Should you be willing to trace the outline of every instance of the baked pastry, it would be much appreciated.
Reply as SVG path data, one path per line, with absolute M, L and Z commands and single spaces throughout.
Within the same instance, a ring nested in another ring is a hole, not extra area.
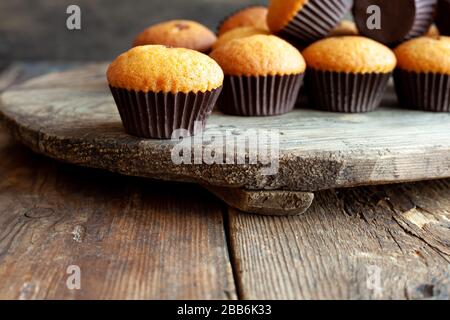
M 184 20 L 173 20 L 160 23 L 149 27 L 140 33 L 133 42 L 133 46 L 148 45 L 162 45 L 179 48 L 185 48 L 207 53 L 210 51 L 212 46 L 217 39 L 215 34 L 206 27 L 194 21 Z
M 339 25 L 331 31 L 328 35 L 328 37 L 339 36 L 355 36 L 359 35 L 359 33 L 355 23 L 352 21 L 346 20 L 342 20 Z
M 433 24 L 433 26 L 432 24 L 426 34 L 426 36 L 431 37 L 438 37 L 440 36 L 440 32 L 435 24 Z
M 406 108 L 438 112 L 450 112 L 450 37 L 443 36 L 439 38 L 421 37 L 404 43 L 394 50 L 398 61 L 398 65 L 394 75 L 396 89 L 400 105 Z
M 267 23 L 267 15 L 268 9 L 264 6 L 251 6 L 239 10 L 235 12 L 222 21 L 218 27 L 218 35 L 220 36 L 229 31 L 236 28 L 243 27 L 252 27 L 260 29 L 268 30 Z
M 261 35 L 270 35 L 270 32 L 268 30 L 251 27 L 240 27 L 231 30 L 225 33 L 217 39 L 213 46 L 213 50 L 226 43 L 232 40 L 251 36 L 260 34 Z
M 266 116 L 283 114 L 293 109 L 301 86 L 306 66 L 305 62 L 300 52 L 287 42 L 275 36 L 261 35 L 256 35 L 230 41 L 219 47 L 211 53 L 211 57 L 217 61 L 225 72 L 224 90 L 218 103 L 219 109 L 224 113 L 243 116 Z
M 300 47 L 305 44 L 309 44 L 325 37 L 335 28 L 350 10 L 354 0 L 336 0 L 332 1 L 314 0 L 270 0 L 269 9 L 267 20 L 269 28 L 271 32 L 296 43 L 296 46 Z
M 148 45 L 135 47 L 116 58 L 110 65 L 107 72 L 107 77 L 111 91 L 119 111 L 125 129 L 129 134 L 144 138 L 170 139 L 175 131 L 181 129 L 178 133 L 185 135 L 195 134 L 203 129 L 207 118 L 211 112 L 220 93 L 223 82 L 223 72 L 217 63 L 206 55 L 192 50 L 180 48 L 169 48 L 159 45 Z
M 396 65 L 396 59 L 394 53 L 387 47 L 368 38 L 357 36 L 345 36 L 341 37 L 332 37 L 316 42 L 302 52 L 308 67 L 306 82 L 309 99 L 311 106 L 328 111 L 350 113 L 367 112 L 376 109 L 379 105 L 391 74 Z
M 356 24 L 361 35 L 371 38 L 388 46 L 393 47 L 402 42 L 413 38 L 425 35 L 429 29 L 433 22 L 434 14 L 437 2 L 436 0 L 356 0 L 353 11 Z M 378 7 L 380 12 L 373 9 Z

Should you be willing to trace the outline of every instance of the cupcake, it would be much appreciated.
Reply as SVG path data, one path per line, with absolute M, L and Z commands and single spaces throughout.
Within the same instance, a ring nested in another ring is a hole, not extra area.
M 256 35 L 270 35 L 269 31 L 265 29 L 261 29 L 252 27 L 238 27 L 240 28 L 233 29 L 225 33 L 221 36 L 218 39 L 213 45 L 213 49 L 215 49 L 224 44 L 232 40 L 251 36 Z
M 328 38 L 315 43 L 302 52 L 308 67 L 306 82 L 310 102 L 312 106 L 324 110 L 335 112 L 355 113 L 372 111 L 378 107 L 392 72 L 396 65 L 396 59 L 394 53 L 387 47 L 368 38 L 357 36 L 345 36 Z
M 236 28 L 243 27 L 252 27 L 260 29 L 268 30 L 267 23 L 267 7 L 261 6 L 251 6 L 240 10 L 234 13 L 221 22 L 218 28 L 218 35 L 220 36 L 229 31 Z
M 439 38 L 421 37 L 404 43 L 394 50 L 398 61 L 398 66 L 394 74 L 395 84 L 400 105 L 406 108 L 437 112 L 450 112 L 450 37 L 443 36 Z
M 442 35 L 449 36 L 450 36 L 450 0 L 438 0 L 438 5 L 436 15 L 436 24 L 438 28 Z
M 325 37 L 335 28 L 350 10 L 354 0 L 336 0 L 332 1 L 314 0 L 271 0 L 270 2 L 267 20 L 269 28 L 272 32 L 282 37 L 300 44 L 309 44 Z
M 283 114 L 293 109 L 301 86 L 306 66 L 303 58 L 299 51 L 287 42 L 275 36 L 263 35 L 257 35 L 230 41 L 219 47 L 211 53 L 211 57 L 217 61 L 224 71 L 225 75 L 224 86 L 224 91 L 219 101 L 218 106 L 221 111 L 228 114 L 244 116 L 266 116 Z
M 356 0 L 353 11 L 356 24 L 361 35 L 365 36 L 392 47 L 404 41 L 417 37 L 425 35 L 432 24 L 434 16 L 437 0 Z M 378 7 L 380 10 L 371 9 Z M 376 18 L 379 17 L 379 22 Z
M 159 45 L 137 46 L 122 54 L 112 62 L 107 71 L 107 77 L 111 91 L 119 111 L 124 126 L 127 133 L 144 138 L 170 139 L 175 130 L 182 129 L 183 135 L 192 135 L 202 130 L 208 117 L 211 112 L 220 93 L 224 75 L 218 64 L 206 55 L 192 50 L 180 48 L 170 48 Z
M 161 23 L 151 26 L 140 33 L 133 42 L 133 46 L 150 45 L 163 45 L 178 48 L 185 48 L 207 53 L 210 51 L 212 46 L 217 39 L 214 33 L 206 27 L 196 22 L 187 20 L 174 20 Z
M 341 36 L 356 36 L 359 34 L 356 26 L 354 22 L 347 20 L 343 20 L 341 23 L 328 34 L 328 37 Z
M 433 24 L 434 25 L 431 25 L 428 31 L 427 30 L 426 36 L 431 37 L 439 37 L 440 35 L 440 31 L 438 30 L 437 26 Z

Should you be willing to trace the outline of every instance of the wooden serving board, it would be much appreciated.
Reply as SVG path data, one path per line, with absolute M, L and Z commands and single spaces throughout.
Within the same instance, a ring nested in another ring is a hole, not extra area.
M 124 132 L 117 110 L 105 79 L 106 64 L 94 64 L 79 69 L 42 76 L 10 89 L 0 97 L 0 117 L 15 137 L 35 151 L 54 158 L 79 165 L 104 169 L 127 175 L 198 183 L 204 185 L 232 206 L 245 211 L 264 214 L 298 214 L 304 212 L 311 203 L 315 191 L 334 188 L 445 178 L 450 177 L 450 114 L 438 114 L 398 109 L 393 87 L 389 88 L 381 108 L 376 112 L 365 114 L 338 114 L 302 109 L 278 117 L 255 117 L 251 118 L 227 116 L 217 112 L 213 113 L 204 132 L 203 149 L 210 147 L 209 139 L 218 131 L 230 131 L 237 136 L 251 128 L 273 130 L 279 130 L 279 170 L 273 175 L 265 175 L 261 169 L 267 167 L 262 164 L 208 164 L 176 165 L 172 160 L 172 151 L 176 143 L 169 141 L 140 139 L 129 135 Z

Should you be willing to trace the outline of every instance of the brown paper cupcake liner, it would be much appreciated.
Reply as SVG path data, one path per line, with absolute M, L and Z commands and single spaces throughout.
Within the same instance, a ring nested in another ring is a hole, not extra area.
M 294 108 L 300 88 L 303 82 L 304 73 L 296 75 L 256 77 L 236 76 L 225 76 L 223 93 L 219 99 L 218 106 L 221 111 L 227 114 L 242 116 L 270 116 L 283 114 L 289 112 Z
M 194 135 L 203 129 L 210 114 L 220 94 L 222 87 L 214 90 L 203 93 L 156 93 L 150 92 L 146 93 L 141 91 L 138 92 L 109 86 L 115 101 L 126 132 L 132 135 L 144 138 L 165 139 L 170 139 L 174 131 L 180 129 L 184 129 L 188 131 L 190 135 Z M 200 122 L 201 126 L 195 126 L 196 122 Z
M 318 71 L 320 70 L 309 69 L 307 73 L 306 83 L 309 96 L 309 101 L 312 107 L 327 111 L 347 113 L 359 113 L 373 111 L 379 106 L 391 75 L 391 73 L 377 73 L 357 74 L 340 72 Z
M 399 102 L 402 107 L 412 109 L 435 112 L 450 112 L 450 75 L 431 73 L 419 73 L 406 71 L 397 69 L 394 73 L 395 86 Z
M 410 0 L 396 3 L 397 0 L 379 0 L 375 1 L 365 0 L 356 1 L 352 12 L 361 35 L 366 36 L 375 40 L 383 43 L 391 47 L 395 47 L 404 41 L 424 35 L 429 29 L 433 21 L 437 0 Z M 368 17 L 367 9 L 370 5 L 380 5 L 382 11 L 387 10 L 395 14 L 394 17 L 386 17 L 382 22 L 382 29 L 367 29 L 367 22 Z
M 450 36 L 450 20 L 449 16 L 450 8 L 450 0 L 438 0 L 438 4 L 436 12 L 436 24 L 438 28 L 441 35 Z
M 284 28 L 280 31 L 279 36 L 286 38 L 287 40 L 294 41 L 299 47 L 302 44 L 309 44 L 315 41 L 326 37 L 340 22 L 344 18 L 345 14 L 349 12 L 353 4 L 353 0 L 336 0 L 332 1 L 310 0 L 304 6 Z
M 410 32 L 409 33 L 404 40 L 408 40 L 424 35 L 429 29 L 433 22 L 434 18 L 435 11 L 437 4 L 437 0 L 416 0 L 416 18 Z
M 302 86 L 299 92 L 296 102 L 296 108 L 306 108 L 309 106 L 309 102 L 307 90 L 306 86 Z

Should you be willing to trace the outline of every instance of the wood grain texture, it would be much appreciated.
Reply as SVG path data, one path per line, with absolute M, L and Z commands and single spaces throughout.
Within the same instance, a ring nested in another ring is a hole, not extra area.
M 65 165 L 42 157 L 15 143 L 0 128 L 0 298 L 26 299 L 41 298 L 202 298 L 233 299 L 238 296 L 245 299 L 367 299 L 391 298 L 406 299 L 450 299 L 450 285 L 450 180 L 318 192 L 309 214 L 297 217 L 267 217 L 251 216 L 231 210 L 225 221 L 237 283 L 235 288 L 225 241 L 221 208 L 213 197 L 196 186 L 159 183 L 143 179 L 115 176 L 104 172 Z M 69 264 L 80 264 L 82 272 L 82 290 L 68 291 L 65 284 L 67 278 L 66 269 Z M 382 294 L 368 288 L 369 267 L 381 268 Z M 12 79 L 26 79 L 29 73 L 22 68 L 17 68 L 20 77 L 8 76 Z M 26 70 L 46 70 L 43 66 L 26 66 Z M 7 87 L 11 83 L 0 76 L 0 83 Z
M 5 299 L 185 299 L 232 299 L 236 297 L 223 226 L 221 206 L 210 195 L 199 187 L 170 185 L 143 180 L 113 176 L 106 173 L 81 169 L 57 163 L 33 154 L 23 147 L 9 143 L 2 133 L 0 155 L 0 279 L 0 298 Z M 70 265 L 78 265 L 81 269 L 81 290 L 68 290 L 66 286 L 66 268 Z
M 310 206 L 314 198 L 314 193 L 286 191 L 265 191 L 257 190 L 259 191 L 222 187 L 208 186 L 205 188 L 217 196 L 230 206 L 244 212 L 271 216 L 288 215 L 299 215 L 305 213 Z
M 392 86 L 380 110 L 369 114 L 338 114 L 299 109 L 282 116 L 266 118 L 234 117 L 216 113 L 211 117 L 203 137 L 204 141 L 201 147 L 205 150 L 215 135 L 224 135 L 227 130 L 237 137 L 249 129 L 266 129 L 279 130 L 280 136 L 279 170 L 275 175 L 267 176 L 262 173 L 263 164 L 241 165 L 206 164 L 176 165 L 172 160 L 173 142 L 140 139 L 125 134 L 117 111 L 105 80 L 105 64 L 95 65 L 63 73 L 55 73 L 31 80 L 4 93 L 0 99 L 0 116 L 15 136 L 32 149 L 51 157 L 80 165 L 106 169 L 128 175 L 193 182 L 228 187 L 239 187 L 256 190 L 274 190 L 278 189 L 310 192 L 324 189 L 450 177 L 450 114 L 437 114 L 395 109 L 396 100 Z M 252 144 L 247 150 L 247 155 L 252 152 L 258 154 L 262 151 Z M 222 150 L 216 150 L 216 155 L 226 158 Z M 227 145 L 226 150 L 234 150 L 234 146 Z
M 0 126 L 0 299 L 235 299 L 236 295 L 223 225 L 221 205 L 203 189 L 195 186 L 158 183 L 148 180 L 121 177 L 93 170 L 85 170 L 55 162 L 37 155 L 11 140 Z M 7 87 L 11 84 L 49 69 L 68 67 L 55 65 L 40 64 L 15 66 L 0 77 L 0 84 Z M 69 290 L 65 284 L 69 275 L 65 273 L 69 265 L 78 265 L 81 270 L 81 290 Z
M 307 215 L 295 217 L 260 217 L 246 215 L 230 209 L 229 231 L 240 296 L 245 299 L 450 299 L 450 180 L 437 181 L 398 185 L 325 191 L 316 193 L 316 198 Z M 381 292 L 371 285 L 373 270 L 380 270 Z

